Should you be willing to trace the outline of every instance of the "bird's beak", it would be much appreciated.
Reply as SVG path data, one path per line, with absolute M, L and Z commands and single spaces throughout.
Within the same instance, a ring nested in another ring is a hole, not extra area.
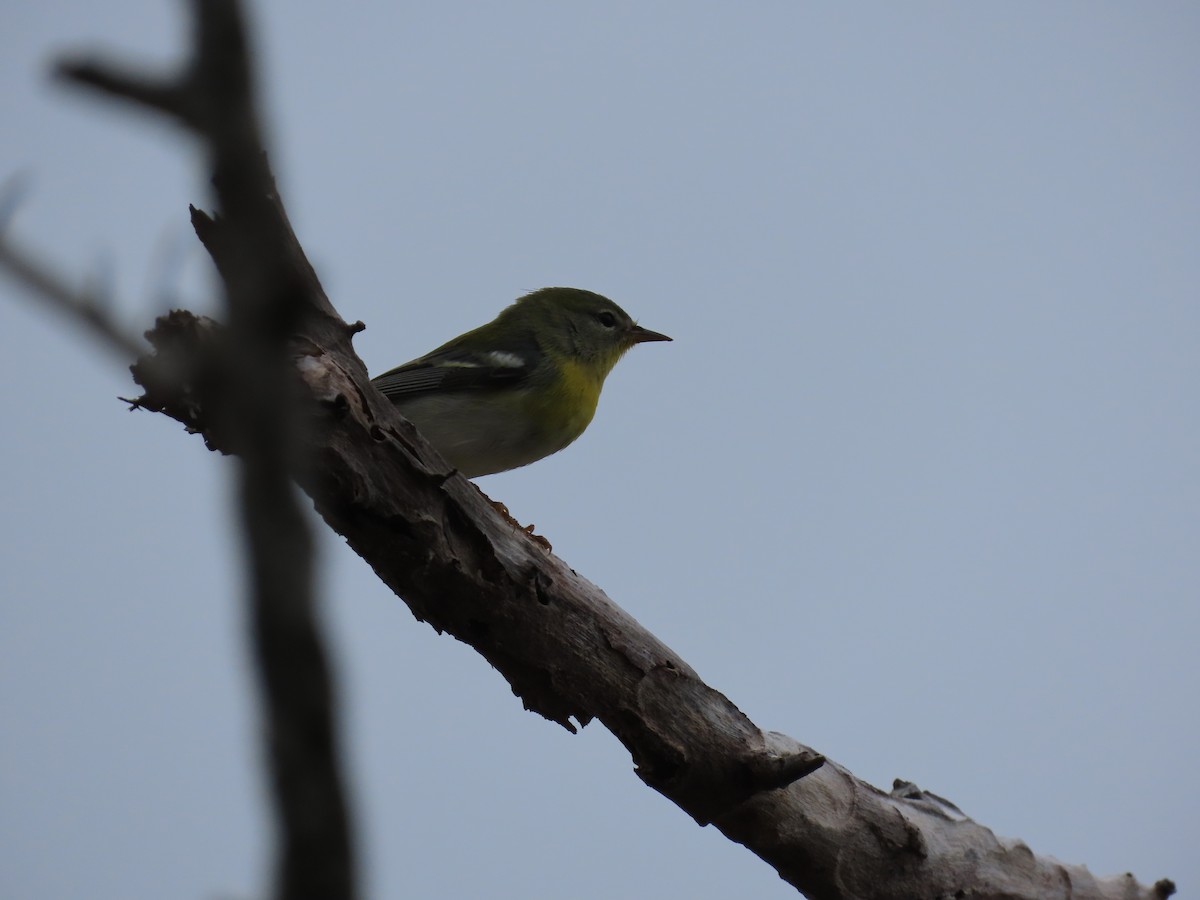
M 671 337 L 645 328 L 635 324 L 629 329 L 628 334 L 631 343 L 635 343 L 661 341 L 672 341 Z

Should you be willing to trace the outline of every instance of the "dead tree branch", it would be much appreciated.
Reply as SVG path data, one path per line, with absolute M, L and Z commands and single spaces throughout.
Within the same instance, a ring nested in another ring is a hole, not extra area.
M 1165 898 L 1175 890 L 1169 880 L 1143 886 L 1130 874 L 1098 879 L 1085 869 L 1035 854 L 1020 841 L 1000 839 L 946 801 L 902 782 L 886 794 L 784 735 L 763 731 L 598 589 L 498 511 L 477 488 L 440 462 L 417 432 L 370 385 L 349 341 L 356 328 L 321 313 L 308 321 L 295 342 L 296 366 L 312 397 L 315 466 L 301 482 L 324 518 L 404 601 L 418 618 L 472 646 L 502 673 L 526 707 L 571 730 L 596 718 L 630 750 L 639 777 L 705 825 L 710 823 L 775 867 L 783 878 L 812 898 L 978 897 L 983 898 Z M 205 344 L 223 341 L 221 325 L 180 312 L 161 320 L 151 337 L 160 351 L 135 366 L 135 377 L 147 388 L 140 404 L 178 419 L 223 453 L 240 453 L 235 436 L 223 431 L 203 393 L 162 384 L 156 374 L 160 359 L 203 353 Z

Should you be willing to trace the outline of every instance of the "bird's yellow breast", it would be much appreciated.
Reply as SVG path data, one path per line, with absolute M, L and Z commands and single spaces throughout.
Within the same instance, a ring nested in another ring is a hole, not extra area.
M 545 423 L 555 422 L 565 439 L 564 446 L 582 434 L 594 416 L 604 379 L 586 366 L 574 360 L 565 360 L 559 364 L 559 374 L 554 387 L 544 393 L 539 419 Z

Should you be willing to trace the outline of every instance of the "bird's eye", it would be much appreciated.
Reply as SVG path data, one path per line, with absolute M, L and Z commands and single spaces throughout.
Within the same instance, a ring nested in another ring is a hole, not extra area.
M 617 323 L 616 317 L 614 313 L 608 310 L 603 310 L 597 314 L 597 320 L 606 328 L 614 328 Z

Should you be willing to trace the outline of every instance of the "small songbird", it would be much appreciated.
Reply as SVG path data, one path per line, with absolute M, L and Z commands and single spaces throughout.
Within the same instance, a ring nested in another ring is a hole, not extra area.
M 637 343 L 672 339 L 640 326 L 614 302 L 598 294 L 575 288 L 547 287 L 521 297 L 489 323 L 463 334 L 421 357 L 377 376 L 372 382 L 410 420 L 451 465 L 469 478 L 521 467 L 563 449 L 581 435 L 593 418 L 605 378 L 624 354 Z

